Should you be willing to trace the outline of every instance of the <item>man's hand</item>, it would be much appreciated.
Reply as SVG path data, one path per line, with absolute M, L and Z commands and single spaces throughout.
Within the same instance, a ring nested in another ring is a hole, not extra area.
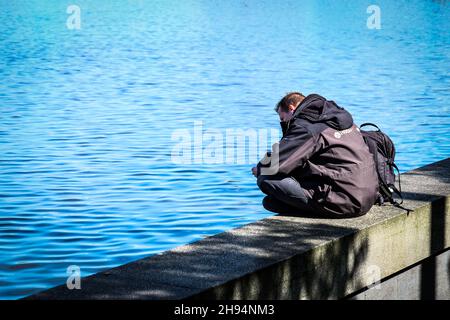
M 253 167 L 252 169 L 252 173 L 256 178 L 257 176 L 257 167 Z

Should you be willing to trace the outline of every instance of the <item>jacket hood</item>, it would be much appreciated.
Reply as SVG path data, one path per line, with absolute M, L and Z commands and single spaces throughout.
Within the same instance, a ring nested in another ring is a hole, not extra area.
M 310 94 L 304 99 L 294 112 L 294 118 L 303 118 L 315 123 L 318 122 L 322 122 L 335 129 L 340 130 L 344 130 L 350 128 L 353 124 L 353 119 L 350 113 L 343 108 L 338 106 L 334 101 L 328 100 L 317 94 Z

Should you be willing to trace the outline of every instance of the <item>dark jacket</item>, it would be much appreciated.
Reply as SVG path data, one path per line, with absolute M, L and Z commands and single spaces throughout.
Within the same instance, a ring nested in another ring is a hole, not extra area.
M 335 216 L 358 216 L 367 213 L 375 202 L 378 186 L 378 180 L 373 158 L 363 139 L 359 129 L 353 122 L 352 116 L 345 109 L 340 107 L 333 101 L 329 101 L 317 94 L 312 94 L 307 96 L 297 108 L 292 119 L 288 122 L 281 122 L 283 136 L 279 143 L 278 174 L 291 176 L 298 180 L 311 200 L 312 205 L 316 207 L 318 211 Z M 258 175 L 264 165 L 260 161 L 258 165 Z

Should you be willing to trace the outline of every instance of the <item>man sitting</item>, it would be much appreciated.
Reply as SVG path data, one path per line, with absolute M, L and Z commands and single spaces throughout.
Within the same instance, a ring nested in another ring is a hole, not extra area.
M 292 92 L 283 97 L 276 106 L 276 110 L 280 118 L 283 136 L 279 143 L 274 145 L 273 151 L 265 156 L 252 171 L 257 178 L 257 186 L 274 201 L 303 211 L 329 217 L 355 217 L 367 213 L 375 202 L 378 188 L 378 180 L 373 157 L 363 139 L 358 127 L 354 124 L 351 114 L 333 101 L 328 100 L 317 94 L 311 94 L 306 97 L 297 92 Z

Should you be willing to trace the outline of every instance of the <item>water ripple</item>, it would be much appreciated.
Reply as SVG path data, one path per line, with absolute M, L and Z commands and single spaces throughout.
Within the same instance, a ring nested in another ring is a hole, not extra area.
M 80 30 L 66 30 L 65 25 L 67 2 L 28 0 L 24 11 L 21 1 L 1 1 L 0 78 L 3 85 L 0 96 L 0 298 L 14 299 L 66 282 L 66 270 L 69 265 L 79 265 L 84 276 L 212 235 L 272 215 L 261 207 L 262 197 L 249 170 L 256 158 L 246 164 L 174 164 L 171 159 L 172 133 L 179 128 L 193 132 L 194 121 L 202 121 L 203 129 L 216 129 L 224 133 L 227 128 L 256 129 L 279 127 L 273 106 L 285 91 L 317 92 L 334 100 L 351 111 L 357 123 L 374 122 L 391 135 L 397 147 L 397 162 L 403 172 L 450 156 L 450 76 L 449 72 L 450 12 L 448 3 L 435 1 L 409 1 L 407 6 L 398 1 L 380 1 L 383 11 L 382 30 L 366 29 L 366 2 L 361 0 L 351 3 L 307 0 L 286 5 L 269 1 L 223 2 L 211 1 L 183 2 L 155 1 L 127 3 L 113 2 L 90 2 Z M 292 12 L 302 12 L 302 18 L 285 24 Z M 81 0 L 76 3 L 84 10 L 88 2 Z

